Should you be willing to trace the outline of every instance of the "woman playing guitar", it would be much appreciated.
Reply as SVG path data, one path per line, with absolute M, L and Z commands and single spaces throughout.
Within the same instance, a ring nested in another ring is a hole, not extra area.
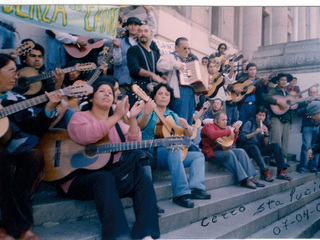
M 41 151 L 33 148 L 38 144 L 39 140 L 38 136 L 44 133 L 49 127 L 55 106 L 60 102 L 61 98 L 58 94 L 54 93 L 46 93 L 49 101 L 35 117 L 35 108 L 29 108 L 10 115 L 10 125 L 7 117 L 0 118 L 1 137 L 11 131 L 12 135 L 6 138 L 6 143 L 0 145 L 0 208 L 2 216 L 2 220 L 0 220 L 0 239 L 31 239 L 36 240 L 39 238 L 32 232 L 33 222 L 31 198 L 35 191 L 43 176 L 43 156 Z M 5 54 L 0 54 L 0 101 L 2 106 L 8 106 L 26 99 L 25 97 L 10 90 L 14 87 L 18 77 L 17 72 L 17 68 L 14 59 Z
M 204 177 L 204 157 L 202 153 L 197 151 L 188 151 L 185 160 L 182 162 L 182 150 L 172 151 L 165 148 L 159 147 L 155 151 L 157 158 L 157 165 L 169 168 L 172 176 L 171 180 L 173 195 L 173 202 L 181 206 L 188 208 L 193 208 L 194 204 L 190 197 L 194 199 L 210 199 L 211 195 L 205 192 Z M 142 131 L 142 136 L 143 140 L 152 139 L 157 135 L 162 135 L 167 133 L 172 134 L 177 134 L 180 130 L 187 136 L 191 137 L 193 133 L 192 129 L 185 119 L 181 118 L 175 113 L 168 108 L 169 103 L 173 100 L 173 90 L 167 84 L 161 83 L 155 86 L 151 96 L 154 100 L 149 99 L 146 104 L 145 109 L 138 119 L 138 123 Z M 165 118 L 166 124 L 169 124 L 173 131 L 167 131 L 165 124 L 164 126 L 160 125 L 159 118 L 155 112 L 156 108 Z M 190 175 L 189 184 L 185 172 L 184 167 L 190 167 Z
M 98 214 L 102 224 L 102 239 L 118 239 L 123 238 L 144 239 L 159 238 L 159 229 L 156 205 L 156 198 L 151 178 L 144 173 L 141 167 L 137 169 L 137 175 L 142 176 L 134 178 L 130 185 L 134 184 L 134 188 L 130 192 L 121 194 L 115 182 L 114 176 L 104 168 L 96 171 L 91 171 L 76 175 L 76 177 L 70 180 L 66 180 L 61 186 L 63 190 L 72 198 L 86 200 L 95 200 Z M 71 139 L 77 143 L 83 145 L 93 144 L 101 140 L 108 139 L 112 143 L 130 142 L 134 141 L 141 140 L 141 133 L 136 118 L 143 108 L 145 104 L 141 101 L 137 101 L 130 110 L 130 118 L 129 125 L 125 124 L 121 119 L 129 111 L 129 104 L 127 96 L 117 103 L 115 110 L 111 111 L 115 98 L 115 94 L 112 86 L 109 81 L 109 77 L 104 76 L 98 78 L 92 86 L 94 90 L 93 95 L 86 106 L 88 110 L 77 112 L 73 115 L 68 126 L 68 132 Z M 120 197 L 132 197 L 136 221 L 132 231 L 130 231 L 121 203 Z M 124 152 L 118 151 L 113 157 L 110 166 L 114 166 L 128 157 L 137 154 L 134 152 Z M 82 160 L 87 161 L 84 157 Z

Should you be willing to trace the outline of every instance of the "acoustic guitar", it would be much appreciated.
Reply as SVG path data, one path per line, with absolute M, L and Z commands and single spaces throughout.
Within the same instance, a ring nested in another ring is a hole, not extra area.
M 163 138 L 176 135 L 181 136 L 185 135 L 185 130 L 181 127 L 176 124 L 174 119 L 170 116 L 164 117 L 160 112 L 158 108 L 155 108 L 154 111 L 156 115 L 157 115 L 159 119 L 156 123 L 155 131 L 155 135 L 159 138 Z M 143 100 L 146 102 L 151 98 L 136 84 L 133 84 L 131 88 L 133 92 Z M 188 150 L 188 148 L 186 148 L 182 150 L 182 160 L 184 160 L 187 154 Z
M 319 86 L 318 82 L 317 84 L 313 85 L 307 89 L 306 89 L 303 91 L 292 96 L 293 95 L 282 96 L 278 95 L 272 96 L 273 98 L 277 100 L 281 100 L 285 102 L 286 103 L 286 107 L 283 107 L 277 104 L 270 104 L 270 107 L 273 113 L 277 115 L 282 115 L 286 113 L 287 111 L 296 109 L 298 107 L 298 103 L 311 100 L 311 99 L 320 97 L 320 95 L 310 97 L 300 98 L 297 99 L 297 96 L 299 96 L 303 94 L 304 92 L 308 91 L 309 88 L 313 87 L 317 87 Z
M 30 67 L 26 67 L 19 70 L 18 73 L 20 77 L 17 79 L 16 84 L 14 91 L 16 91 L 26 96 L 28 96 L 33 95 L 39 92 L 42 88 L 42 81 L 47 79 L 53 77 L 53 73 L 49 72 L 42 74 L 39 75 L 38 71 L 34 68 Z M 71 67 L 65 68 L 63 69 L 65 73 L 68 73 L 74 71 L 90 71 L 96 69 L 96 64 L 94 63 L 88 62 L 90 63 L 75 64 L 77 65 Z
M 263 80 L 263 78 L 259 78 L 252 82 L 251 80 L 247 80 L 242 83 L 237 82 L 229 85 L 233 85 L 233 88 L 242 88 L 242 91 L 239 93 L 234 92 L 232 89 L 231 94 L 232 101 L 237 102 L 239 102 L 245 99 L 247 96 L 248 95 L 255 92 L 255 85 L 259 83 Z M 275 71 L 268 75 L 269 79 L 270 79 L 277 75 L 279 71 Z
M 220 72 L 216 72 L 213 76 L 213 80 L 210 82 L 209 83 L 208 93 L 204 96 L 211 98 L 215 97 L 218 92 L 219 88 L 224 85 L 225 81 L 223 77 L 223 74 L 227 72 L 230 68 L 229 64 L 228 66 L 227 64 L 224 69 Z M 235 55 L 233 59 L 231 59 L 235 62 L 239 61 L 244 56 L 241 54 L 237 56 Z
M 84 36 L 78 36 L 79 40 L 85 41 L 88 44 L 85 46 L 81 46 L 77 43 L 78 44 L 64 44 L 64 47 L 68 54 L 75 58 L 82 58 L 89 54 L 92 49 L 97 49 L 102 47 L 104 43 L 103 44 L 103 40 L 99 39 L 99 40 L 92 38 Z
M 13 114 L 26 109 L 45 102 L 49 100 L 47 96 L 44 94 L 24 101 L 13 104 L 6 107 L 2 107 L 0 104 L 0 138 L 1 144 L 5 144 L 6 143 L 10 140 L 11 136 L 10 132 L 11 132 L 8 116 L 12 115 Z M 87 85 L 78 85 L 76 86 L 72 86 L 62 89 L 56 90 L 55 92 L 59 93 L 66 96 L 73 97 L 78 97 L 87 95 L 92 93 L 93 92 L 93 88 L 91 86 Z
M 219 57 L 215 57 L 214 59 L 215 64 L 216 62 L 216 67 L 218 71 L 220 70 L 221 66 L 227 65 L 230 61 L 238 56 L 242 55 L 242 50 L 239 51 L 233 54 L 226 55 L 222 55 Z
M 97 68 L 95 71 L 95 72 L 88 81 L 81 80 L 77 80 L 73 83 L 72 87 L 73 86 L 84 84 L 87 84 L 91 86 L 97 80 L 100 75 L 102 71 L 101 69 Z M 79 103 L 80 99 L 78 98 L 74 98 L 67 100 L 69 101 L 69 105 L 70 107 L 76 109 L 78 112 L 79 110 Z M 111 53 L 106 54 L 101 61 L 100 65 L 104 65 L 109 63 L 112 60 L 113 56 Z
M 219 137 L 221 138 L 216 139 L 216 143 L 217 147 L 222 149 L 223 150 L 230 150 L 232 147 L 234 142 L 234 138 L 229 135 L 230 136 Z M 240 128 L 242 124 L 242 121 L 238 121 L 234 123 L 234 127 L 231 127 L 231 131 L 234 131 L 235 127 L 236 127 Z
M 193 131 L 193 136 L 192 134 L 191 139 L 195 139 L 197 135 L 198 128 L 201 126 L 201 122 L 200 117 L 204 115 L 204 113 L 208 110 L 210 106 L 210 102 L 209 101 L 205 101 L 207 102 L 204 102 L 203 106 L 199 112 L 198 112 L 194 118 L 194 124 L 192 125 Z
M 109 142 L 109 140 L 107 136 L 96 143 L 85 146 L 77 143 L 70 139 L 67 130 L 61 129 L 52 129 L 41 138 L 40 143 L 36 146 L 44 153 L 45 171 L 44 181 L 50 182 L 59 180 L 64 178 L 77 170 L 97 170 L 102 168 L 109 162 L 112 152 L 124 151 L 136 149 L 144 149 L 162 146 L 171 149 L 180 149 L 190 145 L 192 140 L 184 136 L 172 136 L 167 138 L 128 142 L 114 143 Z

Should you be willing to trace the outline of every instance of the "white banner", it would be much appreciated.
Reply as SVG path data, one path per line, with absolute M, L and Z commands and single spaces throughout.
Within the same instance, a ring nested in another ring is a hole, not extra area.
M 119 7 L 102 5 L 2 5 L 0 8 L 0 18 L 9 20 L 15 22 L 19 22 L 25 24 L 29 24 L 38 27 L 84 36 L 100 38 L 114 38 L 116 34 L 117 23 L 119 14 Z
M 161 55 L 166 55 L 170 53 L 170 52 L 174 52 L 175 50 L 175 43 L 173 42 L 165 42 L 158 39 L 156 39 L 154 38 L 153 40 L 157 45 L 159 49 Z

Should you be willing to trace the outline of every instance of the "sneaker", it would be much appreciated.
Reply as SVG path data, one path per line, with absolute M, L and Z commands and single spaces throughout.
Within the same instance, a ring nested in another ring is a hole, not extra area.
M 285 173 L 283 169 L 282 169 L 279 174 L 278 173 L 277 179 L 280 179 L 290 181 L 293 179 Z
M 206 191 L 198 189 L 193 189 L 191 192 L 191 199 L 211 199 L 211 195 L 206 192 Z
M 298 168 L 297 172 L 301 173 L 305 173 L 306 172 L 306 168 L 302 167 Z
M 264 172 L 262 176 L 263 180 L 264 180 L 268 182 L 273 182 L 274 180 L 271 176 L 269 170 L 268 170 L 264 171 Z
M 240 184 L 241 186 L 246 187 L 251 189 L 255 189 L 258 187 L 248 178 L 245 179 L 240 182 Z
M 252 182 L 258 187 L 265 187 L 265 184 L 262 184 L 258 182 L 255 178 L 256 177 L 252 177 L 250 180 Z

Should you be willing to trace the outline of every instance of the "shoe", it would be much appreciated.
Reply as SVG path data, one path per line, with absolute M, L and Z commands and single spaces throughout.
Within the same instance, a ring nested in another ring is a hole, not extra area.
M 301 173 L 305 173 L 306 172 L 302 169 L 298 169 L 297 172 Z
M 245 178 L 247 179 L 242 180 L 240 184 L 241 186 L 246 187 L 252 189 L 256 189 L 257 187 L 252 181 L 251 182 L 249 178 Z
M 193 208 L 194 206 L 194 202 L 191 200 L 189 195 L 181 195 L 183 196 L 175 197 L 172 199 L 174 203 L 180 206 L 187 208 Z
M 211 195 L 206 192 L 206 191 L 198 189 L 193 189 L 191 192 L 191 199 L 211 199 Z
M 265 184 L 260 183 L 254 178 L 256 177 L 253 177 L 249 180 L 252 182 L 258 187 L 265 187 Z
M 315 168 L 310 168 L 310 172 L 313 173 L 317 173 L 319 171 Z
M 262 177 L 263 179 L 264 180 L 268 182 L 273 182 L 274 180 L 271 176 L 269 170 L 265 170 L 263 173 Z
M 157 205 L 157 213 L 165 213 L 165 210 L 161 208 Z
M 290 181 L 293 179 L 285 173 L 283 169 L 282 169 L 279 174 L 278 173 L 277 179 L 280 179 Z

